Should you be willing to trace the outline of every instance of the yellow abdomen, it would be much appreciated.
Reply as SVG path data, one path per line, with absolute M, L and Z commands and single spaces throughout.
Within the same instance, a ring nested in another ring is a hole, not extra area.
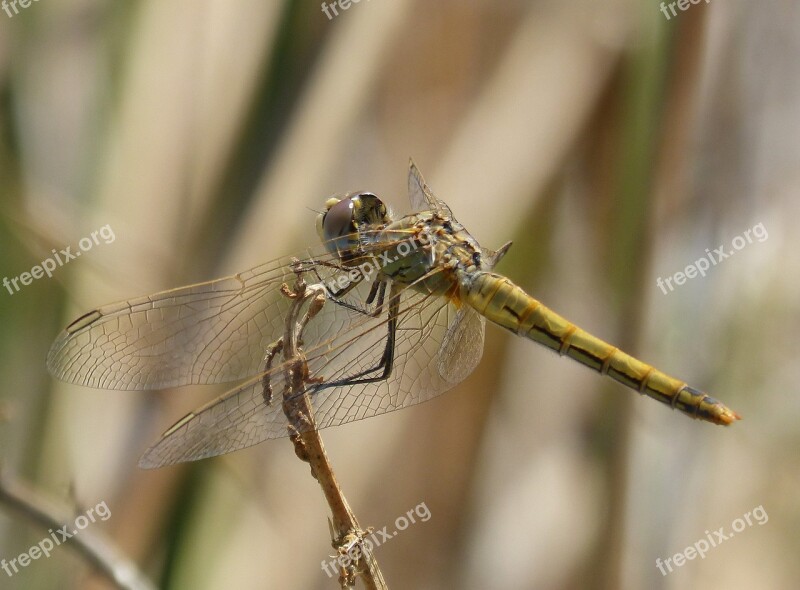
M 489 272 L 482 272 L 477 274 L 467 287 L 462 287 L 459 298 L 495 323 L 573 359 L 641 393 L 679 410 L 692 417 L 723 425 L 727 425 L 741 417 L 715 399 L 703 392 L 690 387 L 686 383 L 671 377 L 581 329 L 546 307 L 504 276 Z

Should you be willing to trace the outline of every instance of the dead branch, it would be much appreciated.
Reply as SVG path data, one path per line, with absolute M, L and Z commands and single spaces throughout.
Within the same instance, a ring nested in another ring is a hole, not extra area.
M 90 528 L 85 528 L 72 536 L 66 544 L 74 549 L 122 590 L 155 590 L 155 586 L 147 579 L 134 562 L 126 557 L 111 539 L 97 530 Z M 0 503 L 7 507 L 35 525 L 45 530 L 53 530 L 72 527 L 75 517 L 69 510 L 57 506 L 30 486 L 12 478 L 3 472 L 0 476 Z
M 289 423 L 288 429 L 298 457 L 310 465 L 312 475 L 320 484 L 332 514 L 330 522 L 332 541 L 340 566 L 340 584 L 342 588 L 353 588 L 358 576 L 369 590 L 388 590 L 376 559 L 363 539 L 368 532 L 362 530 L 342 491 L 326 453 L 314 420 L 312 404 L 306 392 L 308 386 L 320 382 L 320 378 L 311 376 L 302 347 L 302 334 L 305 327 L 323 308 L 326 298 L 324 288 L 319 285 L 306 286 L 298 270 L 296 283 L 291 290 L 285 283 L 281 289 L 282 293 L 294 302 L 287 317 L 284 336 L 271 347 L 265 360 L 270 367 L 275 356 L 282 352 L 285 383 L 283 394 L 283 408 Z M 264 396 L 271 398 L 272 392 L 268 375 L 264 379 Z

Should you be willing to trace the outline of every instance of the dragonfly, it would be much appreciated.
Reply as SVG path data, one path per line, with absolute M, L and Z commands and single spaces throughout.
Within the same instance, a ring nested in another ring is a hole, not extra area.
M 482 357 L 486 319 L 691 417 L 725 426 L 741 417 L 714 398 L 603 341 L 558 315 L 494 269 L 512 243 L 493 251 L 482 247 L 455 218 L 449 206 L 433 194 L 412 159 L 409 164 L 408 189 L 412 212 L 397 219 L 374 193 L 354 192 L 330 198 L 316 220 L 321 243 L 294 256 L 280 258 L 234 275 L 100 307 L 76 319 L 57 337 L 48 354 L 47 367 L 56 378 L 79 385 L 115 390 L 155 390 L 194 384 L 235 383 L 231 390 L 179 420 L 140 458 L 140 467 L 153 468 L 225 454 L 292 433 L 281 400 L 272 393 L 286 389 L 291 358 L 281 361 L 276 355 L 293 302 L 286 295 L 287 285 L 298 278 L 324 295 L 321 309 L 303 326 L 301 355 L 306 377 L 296 395 L 306 396 L 313 411 L 314 428 L 332 427 L 428 401 L 467 379 Z

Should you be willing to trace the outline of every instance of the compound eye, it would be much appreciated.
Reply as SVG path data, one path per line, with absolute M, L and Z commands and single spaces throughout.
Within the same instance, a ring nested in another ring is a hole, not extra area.
M 378 225 L 385 224 L 391 221 L 388 216 L 388 211 L 381 199 L 371 192 L 361 192 L 351 196 L 355 203 L 354 219 L 356 227 L 363 225 Z
M 323 238 L 326 241 L 348 235 L 356 232 L 356 228 L 354 222 L 354 214 L 355 204 L 351 198 L 345 198 L 331 206 L 325 214 L 322 222 Z

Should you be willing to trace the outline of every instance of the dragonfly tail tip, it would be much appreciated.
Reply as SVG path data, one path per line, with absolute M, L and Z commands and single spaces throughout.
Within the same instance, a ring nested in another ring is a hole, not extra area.
M 724 408 L 724 410 L 718 417 L 718 423 L 724 426 L 728 426 L 737 421 L 742 420 L 742 416 L 738 413 L 728 408 Z

